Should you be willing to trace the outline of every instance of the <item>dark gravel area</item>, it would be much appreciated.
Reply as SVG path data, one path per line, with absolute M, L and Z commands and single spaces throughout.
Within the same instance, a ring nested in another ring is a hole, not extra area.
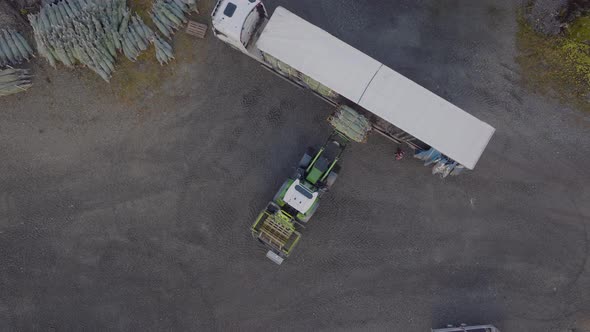
M 375 135 L 364 145 L 352 145 L 344 157 L 341 175 L 307 229 L 293 257 L 280 267 L 270 263 L 247 230 L 309 144 L 320 144 L 330 132 L 325 119 L 332 108 L 308 92 L 294 88 L 214 38 L 194 42 L 195 59 L 176 63 L 157 89 L 148 89 L 138 99 L 121 100 L 115 84 L 107 85 L 88 71 L 55 71 L 37 60 L 35 88 L 0 101 L 0 331 L 142 330 L 241 331 L 261 330 L 424 331 L 451 323 L 492 323 L 505 331 L 590 331 L 590 266 L 588 262 L 590 214 L 590 163 L 589 116 L 548 97 L 532 93 L 521 87 L 515 40 L 517 3 L 508 0 L 452 1 L 422 0 L 268 0 L 270 10 L 281 4 L 494 126 L 498 130 L 475 170 L 457 178 L 439 179 L 411 158 L 395 162 L 395 146 Z
M 0 0 L 0 29 L 6 29 L 10 28 L 22 30 L 24 21 L 20 17 L 18 13 L 11 5 L 7 0 Z
M 526 5 L 525 16 L 528 22 L 533 28 L 537 32 L 550 36 L 557 35 L 561 32 L 565 22 L 564 21 L 568 7 L 569 0 L 534 0 L 530 1 L 525 1 Z

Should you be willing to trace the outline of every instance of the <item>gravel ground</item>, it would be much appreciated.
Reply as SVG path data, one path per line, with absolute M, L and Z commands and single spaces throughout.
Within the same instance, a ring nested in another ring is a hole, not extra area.
M 534 0 L 527 6 L 526 15 L 525 13 L 528 22 L 536 31 L 545 35 L 556 35 L 560 33 L 562 29 L 563 24 L 558 17 L 567 10 L 568 2 L 572 2 L 567 0 Z
M 0 0 L 0 29 L 6 29 L 10 28 L 20 30 L 22 31 L 24 20 L 19 19 L 18 12 L 12 8 L 12 6 L 5 0 Z
M 260 68 L 256 63 L 209 36 L 205 41 L 195 41 L 193 50 L 181 49 L 171 73 L 135 98 L 122 98 L 116 80 L 108 86 L 88 71 L 55 71 L 37 61 L 35 87 L 27 92 L 0 100 L 0 299 L 0 331 L 52 330 L 199 330 L 203 331 L 252 330 L 423 331 L 450 323 L 493 323 L 504 331 L 590 331 L 590 267 L 588 261 L 590 212 L 588 115 L 521 88 L 519 68 L 515 63 L 516 5 L 512 1 L 268 0 L 268 7 L 284 6 L 386 64 L 497 128 L 496 134 L 475 170 L 457 178 L 440 180 L 411 158 L 396 163 L 390 142 L 374 135 L 366 145 L 352 145 L 345 155 L 340 178 L 314 217 L 294 255 L 280 268 L 271 263 L 249 235 L 248 228 L 310 143 L 319 144 L 330 134 L 325 118 L 332 109 L 312 94 L 299 90 Z M 197 54 L 186 62 L 188 51 Z

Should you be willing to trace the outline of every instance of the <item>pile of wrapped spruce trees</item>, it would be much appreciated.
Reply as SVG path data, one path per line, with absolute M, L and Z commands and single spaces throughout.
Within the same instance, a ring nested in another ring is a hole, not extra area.
M 0 29 L 0 67 L 15 66 L 27 61 L 32 57 L 34 57 L 33 51 L 26 40 L 20 33 L 13 29 Z
M 29 74 L 29 70 L 25 69 L 5 68 L 7 69 L 0 69 L 0 97 L 5 96 L 24 91 L 31 87 L 31 75 Z
M 168 63 L 173 58 L 172 49 L 169 43 L 159 36 L 143 22 L 140 16 L 131 12 L 125 0 L 60 0 L 44 2 L 38 14 L 30 14 L 28 17 L 33 29 L 38 51 L 54 68 L 58 62 L 70 67 L 81 64 L 91 69 L 108 82 L 115 69 L 115 61 L 120 52 L 132 62 L 153 43 L 156 50 L 156 57 L 160 64 Z M 186 16 L 195 0 L 154 0 L 151 16 L 155 25 L 160 31 L 164 30 L 167 37 L 173 28 L 178 29 L 180 23 L 186 22 Z
M 150 44 L 154 45 L 156 58 L 162 66 L 174 59 L 172 46 L 160 33 L 168 39 L 187 22 L 187 15 L 196 10 L 197 0 L 154 0 L 149 14 L 156 32 L 146 25 L 140 16 L 132 12 L 127 4 L 127 0 L 42 0 L 40 11 L 35 14 L 29 14 L 28 18 L 33 30 L 38 53 L 56 69 L 58 62 L 70 68 L 79 65 L 86 66 L 108 82 L 114 70 L 117 56 L 121 54 L 134 62 L 142 52 L 147 50 Z M 15 29 L 0 26 L 0 97 L 27 90 L 31 85 L 31 75 L 28 69 L 14 68 L 35 56 L 33 50 L 25 38 Z
M 367 118 L 348 106 L 344 105 L 340 105 L 337 109 L 328 119 L 328 122 L 339 132 L 347 137 L 351 140 L 361 143 L 365 143 L 367 141 L 368 135 L 372 129 L 372 124 Z
M 25 91 L 31 86 L 31 76 L 28 70 L 12 68 L 14 66 L 19 65 L 35 56 L 32 49 L 24 37 L 20 33 L 13 29 L 0 29 L 0 96 L 5 96 L 20 92 Z

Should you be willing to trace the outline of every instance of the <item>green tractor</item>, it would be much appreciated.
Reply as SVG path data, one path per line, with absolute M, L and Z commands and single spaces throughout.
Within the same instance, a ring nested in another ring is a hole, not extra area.
M 251 228 L 253 236 L 270 249 L 267 254 L 268 258 L 279 264 L 288 256 L 299 240 L 301 236 L 297 230 L 305 225 L 317 210 L 320 197 L 330 189 L 336 181 L 340 168 L 338 163 L 349 139 L 344 135 L 335 131 L 319 150 L 308 148 L 307 152 L 303 155 L 293 176 L 286 180 L 264 211 L 260 214 Z
M 299 230 L 304 227 L 317 210 L 321 196 L 333 186 L 340 170 L 339 162 L 345 148 L 350 141 L 361 142 L 366 142 L 368 133 L 372 130 L 372 125 L 367 118 L 348 106 L 340 105 L 334 113 L 328 118 L 328 122 L 334 127 L 334 131 L 324 145 L 318 149 L 309 148 L 300 161 L 296 170 L 292 176 L 284 182 L 280 189 L 262 213 L 257 218 L 251 229 L 252 235 L 268 248 L 267 257 L 276 263 L 281 264 L 285 258 L 289 256 L 301 237 Z

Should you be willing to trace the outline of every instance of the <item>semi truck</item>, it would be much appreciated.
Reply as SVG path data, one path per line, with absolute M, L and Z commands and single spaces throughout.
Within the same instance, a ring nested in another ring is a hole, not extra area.
M 396 141 L 404 142 L 414 148 L 431 147 L 470 170 L 474 168 L 494 133 L 494 128 L 372 58 L 282 7 L 277 7 L 271 17 L 262 0 L 219 0 L 211 13 L 214 35 L 232 47 L 259 62 L 262 66 L 297 86 L 308 89 L 328 102 L 337 105 L 348 105 L 371 120 L 376 132 L 383 134 Z
M 300 232 L 318 206 L 320 197 L 329 188 L 335 177 L 341 150 L 335 159 L 324 161 L 326 149 L 335 142 L 342 148 L 348 140 L 360 141 L 365 139 L 354 139 L 360 131 L 361 138 L 369 131 L 364 127 L 369 124 L 371 132 L 376 132 L 399 144 L 406 144 L 412 149 L 422 151 L 434 151 L 456 166 L 473 170 L 495 131 L 493 127 L 480 120 L 367 55 L 282 7 L 277 7 L 271 16 L 262 0 L 218 0 L 211 14 L 214 35 L 233 48 L 257 61 L 265 68 L 293 85 L 310 90 L 317 96 L 335 106 L 337 115 L 330 116 L 329 121 L 343 119 L 343 114 L 352 115 L 352 127 L 341 127 L 339 121 L 331 122 L 335 129 L 335 133 L 324 147 L 312 153 L 306 153 L 303 158 L 309 158 L 310 164 L 299 165 L 297 174 L 288 179 L 251 227 L 252 234 L 268 248 L 267 257 L 279 265 L 291 253 L 301 236 Z M 331 170 L 324 167 L 331 164 Z

